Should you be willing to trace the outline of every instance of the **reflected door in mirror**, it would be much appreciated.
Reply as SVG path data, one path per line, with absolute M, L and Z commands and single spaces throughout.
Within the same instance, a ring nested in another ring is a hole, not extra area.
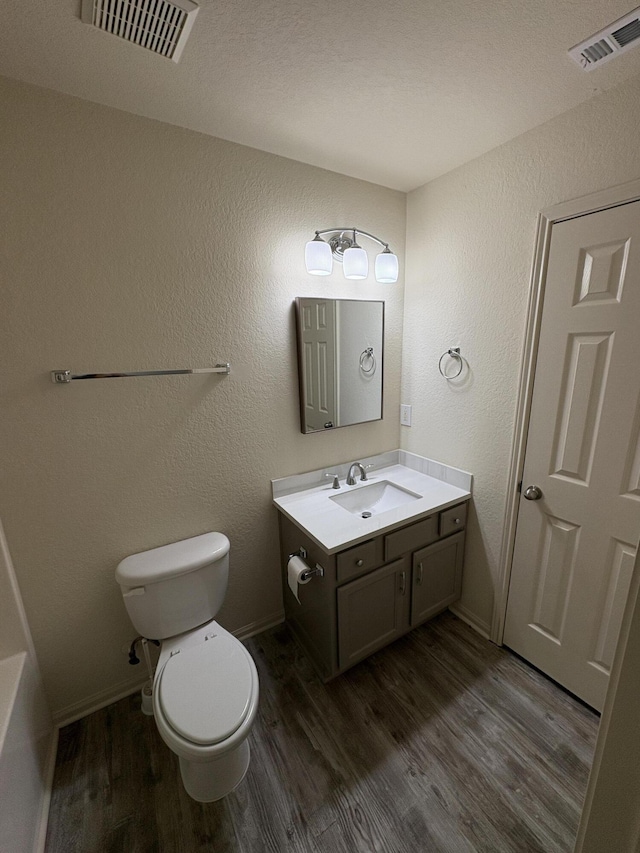
M 302 310 L 303 346 L 304 351 L 302 360 L 304 367 L 303 386 L 304 390 L 303 403 L 303 420 L 307 427 L 303 432 L 320 430 L 334 427 L 336 420 L 336 392 L 335 369 L 336 346 L 335 325 L 335 303 L 331 300 L 306 300 Z
M 298 298 L 296 302 L 300 392 L 301 429 L 304 434 L 382 418 L 383 338 L 384 334 L 384 303 L 379 301 L 349 300 L 336 300 L 320 298 Z

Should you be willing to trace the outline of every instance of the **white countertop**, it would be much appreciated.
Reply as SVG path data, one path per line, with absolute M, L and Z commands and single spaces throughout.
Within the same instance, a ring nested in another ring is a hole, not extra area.
M 434 513 L 470 498 L 471 476 L 467 475 L 469 488 L 463 488 L 402 464 L 392 464 L 367 472 L 367 480 L 348 487 L 342 480 L 340 490 L 333 489 L 330 478 L 321 485 L 274 497 L 274 504 L 282 513 L 305 531 L 307 535 L 329 554 Z M 396 508 L 365 519 L 345 509 L 329 498 L 365 487 L 373 483 L 385 480 L 422 496 Z M 448 466 L 438 466 L 445 471 Z

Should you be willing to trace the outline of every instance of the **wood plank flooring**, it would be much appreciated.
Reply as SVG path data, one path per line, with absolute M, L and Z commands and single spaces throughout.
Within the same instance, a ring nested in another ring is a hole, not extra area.
M 600 718 L 514 655 L 489 643 L 447 612 L 325 686 L 319 681 L 306 657 L 283 625 L 246 642 L 261 675 L 260 710 L 250 738 L 252 758 L 248 775 L 236 791 L 218 803 L 203 805 L 190 800 L 181 786 L 177 759 L 160 740 L 153 719 L 141 715 L 136 694 L 61 730 L 45 853 L 327 853 L 568 853 L 572 850 Z

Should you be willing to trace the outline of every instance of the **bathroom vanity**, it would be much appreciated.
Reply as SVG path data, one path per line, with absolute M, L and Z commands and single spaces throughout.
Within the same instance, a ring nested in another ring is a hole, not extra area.
M 467 508 L 471 493 L 471 475 L 400 450 L 366 462 L 373 465 L 364 483 L 359 478 L 353 486 L 345 485 L 346 465 L 273 482 L 274 502 L 279 511 L 281 560 L 286 620 L 325 680 L 332 678 L 437 614 L 459 598 L 461 590 Z M 286 568 L 291 554 L 300 555 L 315 575 L 297 587 L 298 601 L 289 587 Z M 333 488 L 334 474 L 338 475 L 339 489 Z

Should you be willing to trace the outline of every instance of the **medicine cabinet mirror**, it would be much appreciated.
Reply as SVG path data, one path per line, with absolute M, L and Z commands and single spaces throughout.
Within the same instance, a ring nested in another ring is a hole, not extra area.
M 305 297 L 296 299 L 296 317 L 300 394 L 301 432 L 312 433 L 359 423 L 382 419 L 384 312 L 384 301 L 341 300 Z

